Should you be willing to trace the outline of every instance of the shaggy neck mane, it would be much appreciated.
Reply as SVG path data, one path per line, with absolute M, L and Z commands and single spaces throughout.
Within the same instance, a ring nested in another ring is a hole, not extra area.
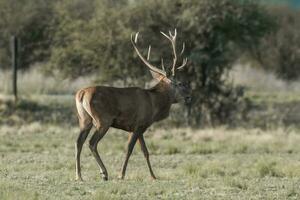
M 151 88 L 147 90 L 149 93 L 149 94 L 151 101 L 153 110 L 152 117 L 154 121 L 159 121 L 167 117 L 168 117 L 171 106 L 173 102 L 173 97 L 172 90 L 170 87 L 170 85 L 162 81 L 161 80 L 158 84 Z

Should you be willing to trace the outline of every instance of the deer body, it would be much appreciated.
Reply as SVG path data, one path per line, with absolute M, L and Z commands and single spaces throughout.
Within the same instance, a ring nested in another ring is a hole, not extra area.
M 81 123 L 87 125 L 87 123 L 92 123 L 96 126 L 100 126 L 104 123 L 112 127 L 132 132 L 139 127 L 149 127 L 154 122 L 159 121 L 167 117 L 168 117 L 171 105 L 174 101 L 171 95 L 171 89 L 162 82 L 150 89 L 144 89 L 136 87 L 126 88 L 120 88 L 100 86 L 91 87 L 84 89 L 78 91 L 76 95 L 76 103 L 78 110 L 82 110 L 82 113 L 78 113 Z M 94 120 L 93 113 L 97 113 L 97 116 Z
M 120 178 L 124 178 L 128 161 L 136 142 L 139 141 L 140 146 L 146 160 L 152 179 L 156 178 L 152 170 L 149 158 L 149 154 L 144 139 L 143 134 L 150 125 L 167 117 L 170 111 L 171 105 L 183 99 L 186 101 L 190 99 L 188 90 L 183 85 L 171 80 L 167 78 L 163 65 L 163 71 L 148 63 L 151 48 L 149 48 L 147 61 L 137 49 L 136 44 L 138 34 L 136 33 L 135 42 L 131 36 L 131 41 L 137 54 L 150 70 L 156 85 L 149 89 L 144 89 L 136 87 L 124 88 L 120 88 L 100 86 L 90 87 L 79 90 L 76 94 L 76 105 L 80 128 L 80 133 L 75 144 L 76 160 L 76 180 L 82 180 L 81 176 L 80 157 L 82 147 L 92 127 L 96 129 L 89 142 L 89 147 L 100 169 L 100 172 L 104 180 L 108 180 L 108 174 L 97 150 L 98 143 L 106 133 L 110 127 L 121 129 L 130 132 L 125 160 L 122 167 Z M 173 36 L 170 32 L 168 37 L 165 33 L 161 33 L 170 40 L 172 45 L 174 55 L 172 71 L 173 77 L 175 73 L 175 67 L 177 58 L 175 42 L 176 36 L 176 29 Z M 187 60 L 185 59 L 179 68 L 181 68 L 186 64 Z

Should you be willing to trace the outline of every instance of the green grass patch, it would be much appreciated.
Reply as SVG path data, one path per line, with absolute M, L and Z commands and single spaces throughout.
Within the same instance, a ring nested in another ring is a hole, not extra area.
M 214 129 L 199 130 L 183 129 L 169 130 L 155 129 L 145 134 L 150 154 L 150 159 L 155 173 L 159 180 L 151 180 L 144 156 L 137 145 L 129 162 L 125 180 L 117 179 L 125 154 L 125 149 L 128 135 L 122 131 L 111 129 L 99 144 L 98 149 L 109 173 L 109 181 L 105 182 L 100 178 L 99 170 L 95 160 L 91 154 L 86 143 L 83 148 L 81 162 L 84 182 L 75 182 L 75 175 L 74 142 L 78 133 L 78 127 L 61 126 L 33 123 L 25 125 L 0 127 L 0 199 L 38 199 L 194 199 L 259 199 L 288 198 L 295 199 L 299 198 L 300 158 L 300 134 L 295 130 L 290 130 L 288 136 L 284 130 L 264 131 L 242 129 L 238 130 Z M 186 132 L 180 136 L 176 132 Z M 268 151 L 263 150 L 267 146 Z M 167 140 L 164 135 L 168 135 Z

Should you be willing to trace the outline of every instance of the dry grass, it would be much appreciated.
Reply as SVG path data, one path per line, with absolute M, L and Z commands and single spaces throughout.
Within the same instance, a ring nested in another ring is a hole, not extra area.
M 120 182 L 117 178 L 124 157 L 127 134 L 112 128 L 100 143 L 98 149 L 107 167 L 110 181 L 104 182 L 100 179 L 98 167 L 85 143 L 82 154 L 83 176 L 85 182 L 81 183 L 74 181 L 74 142 L 78 134 L 78 129 L 73 108 L 73 97 L 71 93 L 78 87 L 90 84 L 89 79 L 60 82 L 52 78 L 48 78 L 33 70 L 20 78 L 20 89 L 22 94 L 35 94 L 22 101 L 15 107 L 11 106 L 10 101 L 0 99 L 0 136 L 0 199 L 10 200 L 15 199 L 143 199 L 262 199 L 300 199 L 300 160 L 300 133 L 298 128 L 278 128 L 264 130 L 257 128 L 248 128 L 228 129 L 224 127 L 205 129 L 177 128 L 163 129 L 158 127 L 150 129 L 145 135 L 155 173 L 160 178 L 156 181 L 151 181 L 144 157 L 140 151 L 139 147 L 136 147 L 128 165 L 126 180 Z M 286 100 L 297 103 L 299 98 L 295 92 L 289 99 L 285 95 L 276 97 L 268 95 L 264 96 L 252 96 L 259 103 L 279 102 L 284 104 Z M 7 84 L 10 79 L 7 73 L 0 73 L 0 93 L 9 93 Z M 253 91 L 263 86 L 254 80 L 244 83 L 252 86 Z M 281 82 L 283 88 L 295 91 L 300 91 Z M 40 95 L 50 93 L 69 95 Z M 274 89 L 270 82 L 269 91 Z
M 282 80 L 278 79 L 275 75 L 269 72 L 266 72 L 260 69 L 255 68 L 250 65 L 252 64 L 248 64 L 242 65 L 238 64 L 233 67 L 233 68 L 230 74 L 231 79 L 232 79 L 235 84 L 245 86 L 249 88 L 254 91 L 267 92 L 295 92 L 299 93 L 300 91 L 300 80 L 298 81 L 289 82 Z
M 300 149 L 300 133 L 296 130 L 288 130 L 280 129 L 272 131 L 264 131 L 257 129 L 248 129 L 229 130 L 224 128 L 199 130 L 187 129 L 155 129 L 146 133 L 146 141 L 148 145 L 154 170 L 159 179 L 155 182 L 150 179 L 146 163 L 138 146 L 135 149 L 129 162 L 126 179 L 122 181 L 117 178 L 124 157 L 127 135 L 122 131 L 111 129 L 100 143 L 98 149 L 108 170 L 110 180 L 104 183 L 100 177 L 98 167 L 87 146 L 84 145 L 82 156 L 83 177 L 86 181 L 82 183 L 74 181 L 74 143 L 79 128 L 34 123 L 19 126 L 0 126 L 0 133 L 0 199 L 132 199 L 286 199 L 298 199 L 300 195 L 299 191 L 300 165 L 299 159 Z
M 29 70 L 24 72 L 19 70 L 18 75 L 18 89 L 20 94 L 23 95 L 46 94 L 71 94 L 78 89 L 92 84 L 95 76 L 89 77 L 82 77 L 74 80 L 58 78 L 58 77 L 44 75 L 40 70 L 40 66 L 34 66 Z M 0 93 L 10 94 L 12 89 L 11 83 L 11 79 L 12 75 L 10 71 L 0 71 Z
M 96 78 L 96 75 L 86 77 L 82 77 L 74 80 L 62 79 L 57 77 L 49 76 L 42 74 L 40 68 L 43 66 L 36 65 L 29 70 L 24 72 L 19 70 L 18 77 L 19 92 L 22 94 L 71 94 L 78 89 L 85 86 L 91 85 Z M 242 65 L 236 64 L 230 74 L 230 79 L 236 84 L 245 86 L 249 88 L 253 91 L 268 92 L 300 92 L 300 81 L 288 82 L 278 79 L 274 74 L 263 71 L 253 67 L 249 64 Z M 0 71 L 0 93 L 8 94 L 11 93 L 11 71 Z M 120 85 L 119 83 L 115 83 L 116 85 Z

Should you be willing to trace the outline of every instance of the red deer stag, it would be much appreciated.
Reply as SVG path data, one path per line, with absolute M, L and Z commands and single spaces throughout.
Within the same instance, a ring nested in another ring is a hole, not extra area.
M 147 60 L 141 54 L 136 45 L 138 37 L 138 32 L 134 39 L 131 34 L 131 42 L 137 54 L 142 61 L 149 69 L 156 82 L 155 86 L 149 89 L 144 89 L 136 87 L 122 88 L 99 86 L 90 87 L 79 90 L 76 94 L 76 104 L 80 128 L 80 133 L 75 145 L 76 153 L 76 180 L 82 180 L 80 164 L 80 154 L 84 143 L 92 127 L 95 126 L 95 132 L 89 141 L 89 147 L 99 166 L 101 175 L 104 180 L 108 180 L 108 173 L 101 159 L 97 150 L 97 145 L 106 133 L 110 127 L 121 129 L 130 132 L 125 160 L 123 164 L 121 173 L 119 178 L 124 179 L 127 164 L 136 142 L 138 140 L 142 151 L 146 160 L 152 178 L 155 179 L 149 159 L 149 154 L 144 139 L 143 134 L 149 126 L 155 122 L 166 118 L 169 114 L 171 105 L 182 100 L 190 101 L 190 94 L 187 86 L 168 78 L 162 62 L 162 70 L 156 67 L 148 62 L 150 53 L 150 47 L 149 45 L 148 56 Z M 173 35 L 170 31 L 168 35 L 161 32 L 171 43 L 174 55 L 173 64 L 171 68 L 172 76 L 176 75 L 174 70 L 182 68 L 186 65 L 187 59 L 185 58 L 181 66 L 176 67 L 177 60 L 176 43 L 176 28 Z M 184 50 L 184 43 L 181 54 L 181 56 Z

